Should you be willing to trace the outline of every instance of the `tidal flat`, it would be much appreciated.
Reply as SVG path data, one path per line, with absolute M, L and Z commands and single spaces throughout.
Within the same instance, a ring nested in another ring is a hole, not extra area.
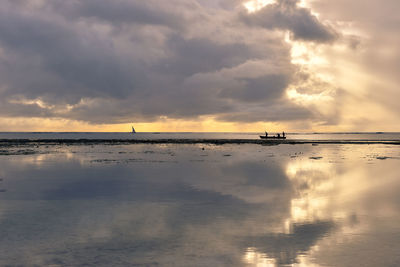
M 75 144 L 23 144 L 3 145 L 0 149 L 0 266 L 400 266 L 400 146 L 388 144 L 280 144 L 267 146 L 258 144 L 120 144 L 106 145 L 98 143 L 93 145 Z

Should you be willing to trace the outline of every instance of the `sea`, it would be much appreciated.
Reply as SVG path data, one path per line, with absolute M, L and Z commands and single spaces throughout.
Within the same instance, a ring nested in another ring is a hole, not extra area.
M 216 133 L 202 132 L 139 132 L 134 134 L 125 132 L 0 132 L 0 140 L 5 139 L 22 139 L 35 140 L 56 139 L 60 140 L 64 139 L 73 140 L 85 139 L 92 140 L 146 140 L 173 139 L 197 140 L 200 139 L 218 139 L 227 140 L 236 139 L 245 140 L 259 139 L 259 135 L 265 135 L 265 132 L 252 132 L 232 133 L 214 132 Z M 400 141 L 400 132 L 338 132 L 336 133 L 285 133 L 288 140 L 322 140 L 345 141 L 349 140 L 358 141 Z M 271 131 L 268 136 L 273 136 L 279 134 Z
M 259 133 L 2 133 L 0 135 L 0 266 L 341 266 L 400 266 L 400 133 L 287 133 L 287 142 L 260 142 Z

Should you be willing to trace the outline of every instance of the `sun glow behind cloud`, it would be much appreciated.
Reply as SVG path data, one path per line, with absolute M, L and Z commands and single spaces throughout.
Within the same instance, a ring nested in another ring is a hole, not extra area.
M 298 76 L 307 76 L 307 79 L 299 79 L 288 87 L 286 91 L 286 96 L 290 100 L 298 105 L 306 107 L 323 117 L 331 117 L 336 113 L 335 103 L 335 99 L 337 88 L 335 85 L 335 78 L 332 74 L 331 60 L 325 55 L 325 45 L 317 44 L 294 40 L 290 37 L 290 32 L 286 32 L 285 37 L 285 41 L 291 48 L 291 63 L 298 67 Z M 314 127 L 315 130 L 321 130 L 322 128 Z M 320 124 L 325 124 L 322 120 Z
M 268 5 L 274 4 L 278 2 L 275 0 L 250 0 L 252 1 L 248 1 L 243 4 L 244 6 L 250 13 L 255 12 L 259 10 Z M 299 0 L 297 4 L 298 7 L 306 8 L 310 7 L 309 6 L 306 0 Z M 314 12 L 313 11 L 313 15 L 318 16 L 318 13 Z
M 244 7 L 251 13 L 251 12 L 255 12 L 259 10 L 268 5 L 276 3 L 276 0 L 253 0 L 244 3 Z
M 331 113 L 338 112 L 341 114 L 340 123 L 341 130 L 362 130 L 373 129 L 369 128 L 370 121 L 375 121 L 375 128 L 391 130 L 385 126 L 387 122 L 395 119 L 389 115 L 387 108 L 369 96 L 373 83 L 378 88 L 387 88 L 394 87 L 385 80 L 373 75 L 359 63 L 363 60 L 362 56 L 365 51 L 360 40 L 367 42 L 370 38 L 369 36 L 358 29 L 355 25 L 346 23 L 339 23 L 341 32 L 343 35 L 340 40 L 333 44 L 329 45 L 318 45 L 300 42 L 291 40 L 289 34 L 287 34 L 285 40 L 291 47 L 291 62 L 307 72 L 315 76 L 319 82 L 315 84 L 307 84 L 306 87 L 310 89 L 309 93 L 297 90 L 296 86 L 288 87 L 287 94 L 288 98 L 299 104 L 314 108 L 324 115 L 329 117 Z M 359 41 L 361 46 L 355 49 L 352 38 L 358 35 L 357 46 Z M 342 98 L 337 97 L 339 90 Z M 363 103 L 363 108 L 360 108 L 359 103 Z M 366 110 L 368 110 L 368 116 L 366 116 Z M 335 130 L 340 129 L 337 125 Z M 315 94 L 313 89 L 317 89 Z
M 285 41 L 290 47 L 291 59 L 291 63 L 298 67 L 300 74 L 312 76 L 312 82 L 308 81 L 305 83 L 300 82 L 293 84 L 287 88 L 286 92 L 287 98 L 297 104 L 305 107 L 314 109 L 314 111 L 320 112 L 321 115 L 328 116 L 335 112 L 333 107 L 334 101 L 335 89 L 333 85 L 335 79 L 331 72 L 331 63 L 329 58 L 325 54 L 325 49 L 323 44 L 312 42 L 307 42 L 300 40 L 293 39 L 293 33 L 288 30 L 285 34 Z M 267 1 L 255 0 L 244 3 L 245 6 L 250 13 L 256 12 L 268 5 L 276 3 L 276 1 L 271 0 Z M 308 2 L 305 0 L 297 1 L 297 7 L 308 9 L 312 15 L 318 18 L 319 14 L 311 9 Z
M 335 78 L 331 72 L 331 64 L 330 59 L 326 57 L 324 45 L 316 42 L 309 42 L 301 40 L 296 40 L 292 32 L 286 31 L 284 40 L 290 46 L 290 51 L 291 63 L 297 67 L 301 75 L 307 75 L 311 77 L 307 82 L 296 82 L 292 84 L 287 88 L 286 93 L 287 98 L 296 104 L 313 110 L 314 113 L 320 113 L 322 118 L 324 116 L 330 117 L 336 112 L 334 106 L 334 98 L 336 89 L 334 85 Z M 264 0 L 247 1 L 244 5 L 249 13 L 254 13 L 269 5 L 277 3 L 273 0 L 262 1 Z M 301 0 L 296 3 L 297 7 L 307 9 L 314 16 L 318 18 L 319 14 L 311 9 L 307 0 Z

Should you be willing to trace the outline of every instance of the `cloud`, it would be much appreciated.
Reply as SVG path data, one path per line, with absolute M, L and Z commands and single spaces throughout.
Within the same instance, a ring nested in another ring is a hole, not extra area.
M 276 3 L 267 5 L 257 12 L 249 13 L 242 13 L 242 18 L 245 23 L 262 27 L 269 29 L 289 30 L 291 33 L 294 40 L 300 40 L 318 42 L 330 42 L 336 39 L 337 35 L 334 30 L 334 29 L 322 23 L 316 16 L 312 14 L 310 9 L 297 6 L 297 0 L 281 0 Z
M 291 61 L 290 46 L 282 38 L 281 30 L 291 30 L 295 39 L 329 43 L 335 36 L 330 28 L 321 23 L 308 9 L 297 7 L 294 2 L 282 1 L 275 5 L 270 5 L 256 13 L 243 15 L 239 1 L 190 1 L 176 0 L 161 3 L 157 1 L 80 1 L 30 1 L 20 0 L 16 1 L 5 1 L 0 7 L 0 111 L 3 117 L 27 117 L 64 118 L 95 123 L 122 123 L 134 120 L 151 121 L 161 117 L 190 119 L 205 115 L 213 116 L 219 120 L 237 121 L 294 120 L 301 118 L 314 119 L 313 113 L 285 97 L 285 93 L 298 69 Z
M 140 1 L 118 0 L 114 1 L 100 0 L 72 1 L 63 1 L 57 0 L 49 3 L 53 11 L 61 10 L 62 14 L 67 18 L 84 19 L 95 19 L 103 22 L 107 22 L 114 25 L 135 23 L 135 24 L 158 25 L 169 27 L 176 27 L 185 20 L 184 13 L 189 7 L 196 8 L 195 2 L 190 2 L 186 5 L 181 1 L 170 1 L 161 3 L 158 1 L 148 0 L 150 1 Z M 184 7 L 183 12 L 179 12 L 183 10 L 179 7 Z
M 269 99 L 276 99 L 280 97 L 288 85 L 290 80 L 284 75 L 266 75 L 261 77 L 249 79 L 245 79 L 240 81 L 244 87 L 240 88 L 230 88 L 223 91 L 221 95 L 225 97 L 235 99 L 239 99 L 243 101 L 253 102 L 258 101 L 265 101 Z

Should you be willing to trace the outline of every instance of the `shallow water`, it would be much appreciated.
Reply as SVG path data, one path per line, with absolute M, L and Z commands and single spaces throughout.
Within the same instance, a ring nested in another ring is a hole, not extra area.
M 250 144 L 235 145 L 169 144 L 157 145 L 136 144 L 132 145 L 55 145 L 3 148 L 4 152 L 0 157 L 0 265 L 51 266 L 257 266 L 395 266 L 400 265 L 400 195 L 400 146 L 380 144 L 366 145 L 334 144 L 314 145 L 308 144 L 265 146 Z

